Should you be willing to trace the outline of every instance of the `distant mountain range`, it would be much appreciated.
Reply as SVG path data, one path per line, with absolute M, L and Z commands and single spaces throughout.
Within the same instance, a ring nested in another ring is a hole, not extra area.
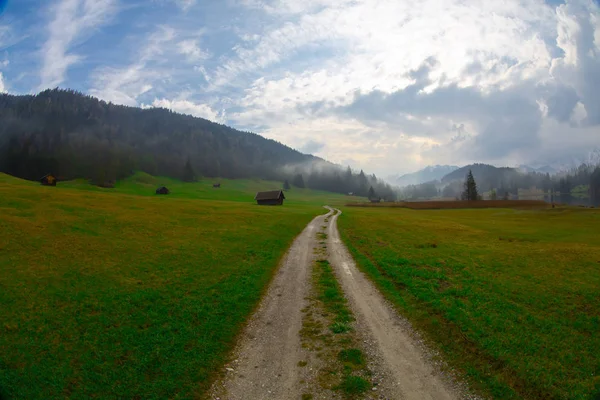
M 415 185 L 432 181 L 441 180 L 443 177 L 459 168 L 458 166 L 444 165 L 437 165 L 433 166 L 428 166 L 423 169 L 416 172 L 402 175 L 389 176 L 388 181 L 395 185 L 401 186 Z
M 576 157 L 557 159 L 550 163 L 539 163 L 523 164 L 514 168 L 504 167 L 497 167 L 486 164 L 472 164 L 462 167 L 447 165 L 440 165 L 428 166 L 416 172 L 402 175 L 396 175 L 388 176 L 387 181 L 394 185 L 401 187 L 420 184 L 433 181 L 438 181 L 445 183 L 460 179 L 464 179 L 469 169 L 477 169 L 478 174 L 481 173 L 486 174 L 498 170 L 502 170 L 525 173 L 540 173 L 554 175 L 570 171 L 578 167 L 583 164 L 592 165 L 600 165 L 600 148 L 594 148 L 585 155 L 581 157 Z
M 550 168 L 549 174 L 556 173 L 566 172 L 576 168 L 583 164 L 592 165 L 600 165 L 600 147 L 596 147 L 578 157 L 559 157 L 551 162 L 539 163 L 533 162 L 528 165 L 538 170 L 544 168 Z M 544 170 L 539 172 L 545 172 Z M 546 167 L 541 167 L 543 165 Z

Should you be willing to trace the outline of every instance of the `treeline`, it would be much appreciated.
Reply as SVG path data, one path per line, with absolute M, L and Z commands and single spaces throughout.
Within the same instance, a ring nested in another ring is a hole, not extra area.
M 301 168 L 297 168 L 291 181 L 292 185 L 300 188 L 309 187 L 313 189 L 330 191 L 339 193 L 350 194 L 354 196 L 382 199 L 385 201 L 396 201 L 396 194 L 391 186 L 377 179 L 376 175 L 367 175 L 362 170 L 358 173 L 354 173 L 349 167 L 344 171 L 339 168 L 322 168 L 317 164 L 303 172 Z
M 571 196 L 575 193 L 581 193 L 590 198 L 593 204 L 598 204 L 600 195 L 598 191 L 600 184 L 600 167 L 584 164 L 565 173 L 553 175 L 547 173 L 531 172 L 525 173 L 512 168 L 500 168 L 485 164 L 472 164 L 459 169 L 445 176 L 439 181 L 434 181 L 416 185 L 407 186 L 401 190 L 400 197 L 407 199 L 423 199 L 440 197 L 447 198 L 461 198 L 464 188 L 464 180 L 471 169 L 480 194 L 494 191 L 499 198 L 514 198 L 519 194 L 519 190 L 528 190 L 535 188 L 546 194 L 550 200 L 569 202 Z
M 102 184 L 126 177 L 138 170 L 154 175 L 190 180 L 200 177 L 253 178 L 272 180 L 292 179 L 296 172 L 289 165 L 302 166 L 294 169 L 305 175 L 307 187 L 344 193 L 351 191 L 363 192 L 361 173 L 352 173 L 352 179 L 347 179 L 344 169 L 313 156 L 303 154 L 280 143 L 249 132 L 243 132 L 200 118 L 178 114 L 162 108 L 143 109 L 116 105 L 70 90 L 53 89 L 34 95 L 17 96 L 0 94 L 0 171 L 34 181 L 50 171 L 63 179 L 82 178 L 89 179 L 96 184 Z M 382 194 L 393 191 L 376 177 L 365 177 L 370 185 L 374 185 Z M 317 163 L 320 168 L 310 168 Z

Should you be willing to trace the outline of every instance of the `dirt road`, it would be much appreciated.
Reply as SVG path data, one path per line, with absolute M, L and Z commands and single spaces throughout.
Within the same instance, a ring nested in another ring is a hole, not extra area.
M 226 367 L 227 375 L 224 381 L 217 383 L 212 391 L 212 398 L 236 400 L 241 399 L 300 399 L 303 387 L 309 379 L 310 369 L 298 368 L 298 363 L 310 357 L 302 347 L 299 334 L 302 324 L 302 310 L 308 303 L 306 299 L 309 291 L 309 272 L 315 256 L 314 251 L 318 243 L 316 236 L 318 229 L 325 224 L 325 219 L 331 214 L 331 210 L 328 214 L 319 216 L 312 220 L 298 237 L 294 241 L 258 309 L 251 319 L 235 352 L 236 361 Z
M 331 263 L 335 270 L 363 334 L 369 342 L 374 344 L 374 352 L 379 361 L 379 368 L 384 369 L 376 372 L 383 375 L 381 387 L 387 399 L 454 399 L 463 397 L 440 376 L 427 360 L 422 345 L 414 340 L 405 321 L 394 312 L 376 288 L 357 268 L 351 256 L 341 241 L 337 227 L 337 219 L 341 212 L 330 218 L 328 229 L 328 249 Z
M 235 360 L 226 366 L 225 378 L 214 385 L 211 394 L 211 399 L 301 399 L 306 392 L 316 393 L 314 399 L 339 397 L 331 392 L 319 392 L 318 381 L 321 360 L 302 346 L 300 335 L 303 322 L 303 312 L 311 309 L 308 299 L 311 288 L 311 270 L 317 248 L 323 258 L 325 243 L 327 257 L 335 272 L 356 319 L 355 328 L 369 360 L 369 366 L 377 386 L 364 395 L 365 399 L 436 399 L 446 400 L 462 398 L 474 398 L 444 377 L 433 367 L 427 356 L 427 350 L 413 335 L 409 324 L 392 309 L 374 286 L 357 268 L 351 256 L 341 241 L 337 227 L 337 219 L 340 214 L 328 207 L 329 213 L 315 218 L 294 241 L 258 309 L 251 319 L 234 353 Z M 323 229 L 328 233 L 324 243 Z

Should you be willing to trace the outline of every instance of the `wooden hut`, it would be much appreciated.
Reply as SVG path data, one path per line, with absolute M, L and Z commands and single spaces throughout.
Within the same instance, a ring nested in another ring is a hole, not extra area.
M 273 191 L 258 192 L 255 197 L 258 205 L 282 205 L 285 198 L 282 190 L 275 190 Z
M 103 181 L 97 184 L 97 186 L 104 188 L 114 188 L 116 182 L 113 180 L 105 180 L 107 181 Z
M 156 194 L 166 195 L 170 193 L 170 191 L 165 187 L 163 186 L 156 189 Z
M 47 174 L 40 179 L 41 184 L 47 186 L 56 186 L 57 182 L 57 181 L 56 177 L 52 174 Z

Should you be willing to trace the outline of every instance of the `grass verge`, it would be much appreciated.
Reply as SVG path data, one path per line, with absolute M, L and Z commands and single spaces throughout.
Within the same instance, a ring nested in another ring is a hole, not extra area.
M 372 385 L 369 378 L 370 373 L 366 366 L 365 359 L 361 350 L 357 347 L 358 341 L 353 331 L 352 323 L 354 319 L 349 309 L 345 298 L 328 261 L 323 258 L 315 262 L 312 275 L 314 295 L 304 318 L 301 334 L 304 345 L 318 352 L 319 358 L 323 361 L 323 365 L 319 372 L 319 383 L 322 389 L 338 391 L 346 398 L 352 399 L 371 389 Z

